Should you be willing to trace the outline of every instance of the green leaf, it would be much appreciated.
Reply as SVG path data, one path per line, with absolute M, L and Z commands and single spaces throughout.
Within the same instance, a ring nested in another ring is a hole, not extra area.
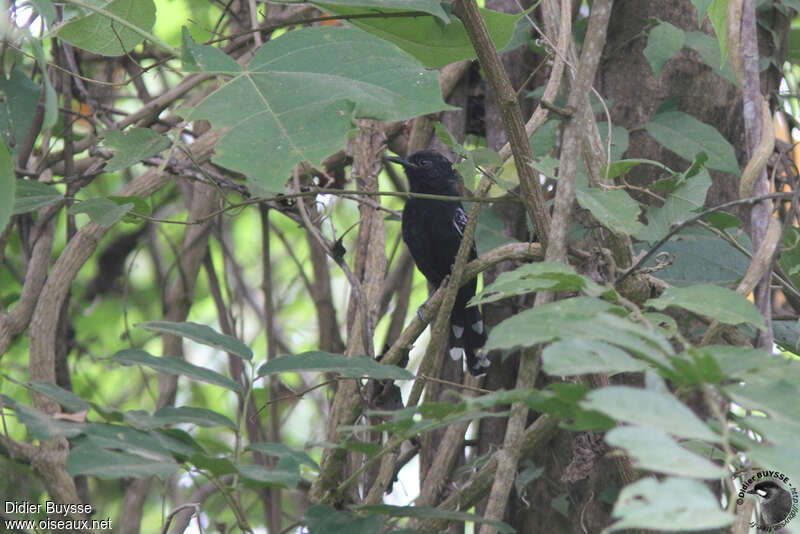
M 748 452 L 748 456 L 757 464 L 769 470 L 778 471 L 786 475 L 791 479 L 797 480 L 800 475 L 800 449 L 797 444 L 796 438 L 797 434 L 794 434 L 794 440 L 788 445 L 774 446 L 762 445 L 754 448 Z
M 82 474 L 95 476 L 102 479 L 122 479 L 127 477 L 142 478 L 156 475 L 163 480 L 173 474 L 179 468 L 176 462 L 163 459 L 152 459 L 125 452 L 117 452 L 91 445 L 74 447 L 70 452 L 66 464 L 67 471 L 72 477 Z
M 34 38 L 30 40 L 41 70 L 44 73 L 42 77 L 44 82 L 45 90 L 45 103 L 44 116 L 41 128 L 46 129 L 55 125 L 58 117 L 58 103 L 56 94 L 49 77 L 47 74 L 47 63 L 42 46 L 41 41 Z
M 78 412 L 89 409 L 89 404 L 85 401 L 73 393 L 62 388 L 50 382 L 36 381 L 26 384 L 30 389 L 46 396 L 56 401 L 63 407 L 73 412 Z
M 566 339 L 553 343 L 545 348 L 542 354 L 542 369 L 548 374 L 556 376 L 573 376 L 591 373 L 605 373 L 611 375 L 623 372 L 633 372 L 642 371 L 647 367 L 645 363 L 632 357 L 622 350 L 612 345 L 599 341 L 579 339 Z
M 189 72 L 213 72 L 235 74 L 242 71 L 241 66 L 234 60 L 219 49 L 211 46 L 203 45 L 198 45 L 192 38 L 188 28 L 185 26 L 182 27 L 182 52 L 181 50 L 182 70 Z
M 609 386 L 589 392 L 581 404 L 586 409 L 596 410 L 622 422 L 656 428 L 678 437 L 693 438 L 715 442 L 720 440 L 690 409 L 669 393 L 647 390 L 626 386 Z
M 273 487 L 281 487 L 289 489 L 296 487 L 300 479 L 299 469 L 287 469 L 279 462 L 274 469 L 268 469 L 262 466 L 253 464 L 237 464 L 236 467 L 238 472 L 246 479 L 256 483 L 260 486 Z M 294 463 L 295 467 L 298 464 Z
M 437 0 L 327 0 L 323 3 L 317 3 L 317 5 L 324 6 L 328 9 L 333 11 L 343 7 L 357 7 L 364 11 L 375 12 L 418 11 L 432 15 L 437 18 L 443 23 L 448 24 L 451 20 L 447 12 L 443 9 L 441 2 Z
M 716 464 L 683 448 L 671 437 L 660 429 L 656 428 L 633 426 L 621 426 L 610 430 L 605 437 L 606 442 L 611 446 L 625 449 L 634 461 L 634 467 L 671 475 L 683 476 L 689 478 L 712 479 L 719 479 L 725 477 L 727 472 L 723 467 Z
M 208 471 L 217 476 L 222 476 L 228 474 L 235 473 L 237 470 L 235 464 L 226 458 L 222 457 L 213 457 L 198 453 L 189 457 L 189 462 L 199 469 Z
M 173 375 L 182 375 L 192 379 L 220 386 L 238 393 L 243 393 L 242 387 L 231 379 L 209 369 L 194 365 L 178 357 L 155 357 L 142 350 L 134 349 L 125 349 L 114 354 L 113 360 L 122 365 L 143 365 L 161 373 Z
M 128 203 L 121 205 L 107 198 L 93 198 L 81 201 L 71 205 L 67 213 L 74 214 L 86 213 L 92 221 L 106 228 L 112 226 L 121 220 L 134 207 L 134 203 Z
M 664 237 L 670 230 L 673 225 L 691 217 L 695 211 L 703 207 L 708 190 L 711 185 L 711 179 L 707 171 L 703 171 L 683 183 L 668 196 L 662 206 L 649 208 L 647 212 L 648 224 L 634 234 L 637 239 L 653 243 Z
M 561 263 L 545 262 L 536 262 L 523 265 L 514 270 L 501 273 L 495 280 L 469 301 L 471 305 L 492 302 L 505 298 L 542 290 L 563 291 L 584 291 L 595 297 L 608 290 L 584 276 L 577 274 L 572 267 Z
M 723 323 L 734 325 L 748 322 L 761 329 L 765 328 L 763 317 L 753 303 L 734 291 L 723 287 L 708 285 L 696 285 L 682 288 L 668 288 L 660 297 L 646 301 L 646 305 L 662 311 L 669 306 L 677 306 L 698 314 L 708 316 Z
M 478 254 L 481 255 L 497 247 L 516 240 L 506 235 L 503 221 L 492 208 L 485 208 L 481 210 L 475 235 L 475 241 Z
M 155 21 L 155 6 L 152 0 L 84 0 L 86 4 L 92 8 L 80 7 L 78 15 L 56 29 L 58 36 L 79 48 L 104 56 L 119 56 L 128 52 L 144 40 L 143 34 L 151 30 Z M 67 4 L 78 5 L 82 3 L 71 0 Z
M 313 504 L 306 509 L 303 522 L 310 533 L 339 534 L 374 534 L 382 531 L 385 521 L 383 517 L 377 515 L 361 516 L 338 510 L 324 504 Z
M 681 111 L 670 111 L 655 115 L 645 126 L 646 131 L 658 142 L 666 148 L 687 160 L 692 161 L 697 153 L 703 151 L 708 155 L 707 167 L 739 176 L 740 172 L 732 145 L 714 128 Z
M 14 410 L 17 418 L 26 428 L 29 433 L 34 437 L 40 439 L 50 439 L 58 437 L 73 437 L 80 434 L 86 424 L 57 420 L 33 407 L 22 404 L 4 395 L 0 395 L 0 399 L 4 405 Z
M 640 164 L 646 164 L 654 166 L 663 170 L 669 173 L 673 171 L 661 163 L 653 160 L 645 159 L 635 159 L 625 159 L 612 162 L 608 169 L 608 179 L 614 179 L 627 173 L 633 167 Z M 605 176 L 605 167 L 602 174 Z
M 185 322 L 181 323 L 162 321 L 152 321 L 134 325 L 155 332 L 170 334 L 190 339 L 196 342 L 222 350 L 248 360 L 252 359 L 253 354 L 251 349 L 235 337 L 223 334 L 216 331 L 208 326 L 192 322 Z
M 718 40 L 700 31 L 696 32 L 688 32 L 686 35 L 686 45 L 699 53 L 704 63 L 710 67 L 719 76 L 734 85 L 738 86 L 738 81 L 730 65 L 730 62 L 726 62 L 721 53 Z
M 313 371 L 333 372 L 348 377 L 369 377 L 379 379 L 387 379 L 406 380 L 414 378 L 413 374 L 397 366 L 381 364 L 366 355 L 360 355 L 349 357 L 339 354 L 334 354 L 322 351 L 310 351 L 301 354 L 281 356 L 265 363 L 258 369 L 258 376 L 288 372 Z
M 143 160 L 151 157 L 170 147 L 171 143 L 168 138 L 148 128 L 131 128 L 123 132 L 116 130 L 109 130 L 104 135 L 104 145 L 116 151 L 113 157 L 106 165 L 105 172 L 115 172 L 129 167 Z
M 475 58 L 476 53 L 460 19 L 452 18 L 447 25 L 431 17 L 382 18 L 351 19 L 349 23 L 386 41 L 391 42 L 414 57 L 425 66 L 431 68 L 439 68 L 457 61 Z M 511 41 L 517 23 L 524 15 L 510 15 L 483 8 L 479 8 L 493 43 L 498 50 L 502 49 Z M 317 3 L 326 11 L 344 15 L 363 13 L 363 8 L 357 8 L 334 6 L 327 3 Z M 392 12 L 382 8 L 381 11 Z
M 651 478 L 645 478 L 628 485 L 621 490 L 611 515 L 621 520 L 608 527 L 607 532 L 629 529 L 641 529 L 665 531 L 696 531 L 720 528 L 732 523 L 735 517 L 721 510 L 719 501 L 707 486 L 696 480 L 670 477 L 661 481 Z
M 651 67 L 655 79 L 658 79 L 661 70 L 667 61 L 683 48 L 685 40 L 685 33 L 680 29 L 667 22 L 659 21 L 658 25 L 650 31 L 646 48 L 644 50 L 644 55 Z
M 692 3 L 696 9 L 698 16 L 698 27 L 702 26 L 703 19 L 705 16 L 706 12 L 712 1 L 713 0 L 692 0 Z
M 628 235 L 635 234 L 641 231 L 643 226 L 638 220 L 640 209 L 638 203 L 631 198 L 624 190 L 604 190 L 596 188 L 578 189 L 576 192 L 577 201 L 583 208 L 589 210 L 600 223 L 614 232 Z
M 36 210 L 42 207 L 59 201 L 63 198 L 60 192 L 50 185 L 31 180 L 19 179 L 16 182 L 16 195 L 14 202 L 13 213 L 16 214 L 24 213 Z
M 30 0 L 31 2 L 39 13 L 44 19 L 47 26 L 49 28 L 56 16 L 55 9 L 50 1 L 51 0 Z
M 320 466 L 304 450 L 292 448 L 280 443 L 256 442 L 247 446 L 247 450 L 257 451 L 268 456 L 276 456 L 280 458 L 289 457 L 293 459 L 299 464 L 304 464 L 309 466 L 316 470 L 320 470 Z
M 712 0 L 711 4 L 708 9 L 707 13 L 713 27 L 719 43 L 720 56 L 721 64 L 727 59 L 727 12 L 728 0 Z
M 450 510 L 443 510 L 431 507 L 407 506 L 396 506 L 382 504 L 378 505 L 358 506 L 359 511 L 369 512 L 384 515 L 391 517 L 408 517 L 432 519 L 444 519 L 465 522 L 486 523 L 496 528 L 498 532 L 505 533 L 515 533 L 516 531 L 509 525 L 500 521 L 486 519 L 478 515 L 470 513 Z
M 235 431 L 239 428 L 232 420 L 225 416 L 216 412 L 207 409 L 184 406 L 176 407 L 166 406 L 161 408 L 155 413 L 155 417 L 163 422 L 164 425 L 186 423 L 204 427 L 226 427 Z
M 4 142 L 0 139 L 0 234 L 8 223 L 14 211 L 16 188 L 16 182 L 13 163 L 9 152 Z
M 356 29 L 319 27 L 292 31 L 266 43 L 258 51 L 246 70 L 219 88 L 191 111 L 191 120 L 208 119 L 214 128 L 231 128 L 216 147 L 215 163 L 248 175 L 262 191 L 279 191 L 291 175 L 291 170 L 298 162 L 305 161 L 318 165 L 329 155 L 345 145 L 355 117 L 382 120 L 400 120 L 449 108 L 442 100 L 436 72 L 425 70 L 414 58 L 387 42 Z
M 41 88 L 31 80 L 27 76 L 17 64 L 11 70 L 10 76 L 0 76 L 0 93 L 4 94 L 5 98 L 0 100 L 0 135 L 13 156 L 12 160 L 16 160 L 33 124 L 33 119 L 40 96 Z

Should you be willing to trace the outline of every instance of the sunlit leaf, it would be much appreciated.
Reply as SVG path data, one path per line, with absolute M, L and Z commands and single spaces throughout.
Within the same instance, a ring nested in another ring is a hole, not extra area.
M 155 5 L 152 0 L 85 0 L 78 2 L 70 0 L 67 5 L 78 6 L 84 3 L 92 7 L 78 7 L 76 16 L 57 28 L 58 36 L 77 47 L 100 55 L 115 56 L 123 55 L 145 39 L 141 32 L 149 33 L 155 21 Z M 124 20 L 130 25 L 139 29 L 139 32 L 119 21 Z
M 698 314 L 708 316 L 726 324 L 736 325 L 743 323 L 750 323 L 761 329 L 765 328 L 763 318 L 755 305 L 744 297 L 729 289 L 711 285 L 696 285 L 682 288 L 667 288 L 660 297 L 646 301 L 646 305 L 662 311 L 670 306 L 677 306 Z

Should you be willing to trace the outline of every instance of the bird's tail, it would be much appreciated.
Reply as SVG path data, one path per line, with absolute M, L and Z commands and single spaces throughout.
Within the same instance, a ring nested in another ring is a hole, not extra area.
M 450 342 L 450 356 L 454 359 L 459 359 L 465 355 L 468 369 L 473 376 L 480 376 L 486 373 L 489 363 L 487 356 L 480 350 L 486 342 L 486 334 L 482 316 L 477 306 L 467 307 L 460 306 L 456 301 L 451 317 Z

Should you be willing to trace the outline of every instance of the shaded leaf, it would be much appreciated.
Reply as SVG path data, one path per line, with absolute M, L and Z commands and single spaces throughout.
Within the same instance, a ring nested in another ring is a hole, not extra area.
M 50 439 L 58 437 L 73 437 L 81 433 L 86 424 L 58 420 L 31 406 L 19 403 L 4 395 L 0 395 L 0 398 L 5 406 L 14 410 L 17 418 L 26 428 L 31 435 L 39 439 Z
M 41 88 L 24 73 L 19 66 L 15 65 L 8 76 L 0 76 L 0 92 L 6 97 L 0 100 L 0 134 L 12 156 L 12 160 L 16 160 L 32 125 L 41 92 Z
M 114 156 L 106 165 L 104 171 L 109 172 L 115 172 L 129 167 L 134 164 L 151 157 L 168 148 L 172 144 L 168 138 L 148 128 L 131 128 L 125 131 L 109 130 L 104 135 L 104 145 L 114 150 Z
M 296 487 L 300 479 L 299 470 L 289 470 L 281 467 L 280 463 L 273 469 L 268 469 L 262 466 L 253 464 L 236 464 L 237 470 L 244 478 L 261 486 L 274 487 L 281 487 L 289 489 Z
M 16 182 L 13 163 L 11 160 L 11 156 L 4 142 L 0 141 L 0 233 L 5 228 L 14 212 L 16 189 Z
M 625 386 L 609 386 L 589 392 L 582 403 L 583 407 L 599 411 L 621 422 L 657 428 L 678 437 L 693 438 L 716 442 L 720 439 L 690 409 L 669 393 L 641 389 Z
M 627 453 L 634 461 L 634 467 L 671 475 L 704 479 L 718 479 L 726 476 L 727 472 L 724 468 L 679 446 L 672 437 L 658 428 L 631 426 L 621 426 L 610 430 L 605 436 L 606 442 L 611 446 L 625 449 Z
M 375 513 L 392 517 L 409 517 L 420 518 L 443 519 L 458 521 L 466 521 L 478 523 L 486 523 L 496 528 L 498 532 L 505 533 L 513 533 L 517 531 L 507 524 L 500 521 L 486 519 L 478 515 L 470 513 L 450 510 L 442 510 L 437 508 L 416 506 L 396 506 L 381 504 L 377 505 L 360 506 L 358 509 L 362 511 Z
M 765 328 L 763 317 L 753 303 L 734 291 L 726 288 L 710 285 L 696 285 L 682 288 L 668 288 L 660 297 L 647 300 L 645 304 L 659 310 L 663 310 L 670 306 L 677 306 L 698 314 L 707 316 L 726 324 L 736 325 L 743 323 L 750 323 L 761 329 Z
M 313 504 L 307 508 L 302 522 L 307 528 L 310 533 L 339 534 L 374 534 L 382 531 L 385 520 L 382 516 L 375 515 L 361 516 L 337 510 L 325 504 Z
M 595 218 L 604 226 L 615 232 L 630 235 L 640 232 L 644 226 L 638 220 L 640 209 L 638 203 L 631 198 L 624 190 L 604 190 L 596 188 L 579 188 L 576 192 L 576 198 L 581 207 L 590 211 Z
M 671 111 L 655 115 L 645 126 L 646 131 L 658 142 L 663 146 L 687 160 L 692 161 L 698 152 L 705 152 L 708 156 L 707 167 L 736 175 L 740 172 L 732 145 L 714 128 L 681 111 Z
M 119 222 L 135 205 L 131 202 L 120 205 L 112 200 L 105 198 L 92 198 L 86 200 L 80 201 L 74 204 L 68 209 L 68 213 L 73 214 L 85 213 L 95 223 L 107 228 Z
M 572 376 L 593 373 L 605 373 L 611 375 L 623 372 L 631 372 L 642 371 L 647 367 L 645 363 L 632 357 L 622 350 L 614 346 L 603 342 L 583 339 L 566 339 L 547 345 L 542 354 L 542 370 L 551 375 L 558 376 Z
M 212 46 L 200 45 L 194 42 L 187 27 L 183 25 L 182 30 L 182 48 L 181 53 L 182 67 L 184 71 L 193 72 L 209 72 L 228 73 L 233 74 L 241 72 L 242 68 L 238 63 L 221 50 Z
M 91 445 L 73 447 L 70 452 L 66 464 L 67 472 L 74 477 L 81 474 L 95 476 L 102 479 L 120 479 L 128 477 L 142 478 L 156 475 L 163 480 L 171 475 L 179 468 L 175 461 L 151 459 L 125 452 L 117 452 Z
M 62 25 L 55 29 L 59 37 L 82 49 L 101 55 L 110 56 L 119 56 L 129 51 L 144 40 L 142 31 L 146 33 L 151 30 L 155 21 L 155 6 L 152 0 L 83 0 L 95 9 L 81 8 L 71 11 L 75 16 Z M 137 31 L 114 19 L 121 19 L 141 30 Z
M 161 408 L 155 413 L 155 417 L 160 420 L 165 424 L 175 424 L 186 423 L 204 427 L 212 427 L 223 426 L 235 431 L 239 428 L 232 420 L 225 416 L 216 412 L 207 409 L 194 407 L 182 406 L 176 407 L 166 406 Z
M 144 365 L 158 372 L 173 375 L 182 375 L 191 379 L 221 386 L 238 393 L 243 391 L 240 385 L 229 378 L 209 369 L 194 365 L 178 357 L 155 357 L 142 350 L 134 349 L 126 349 L 115 353 L 112 359 L 122 365 Z
M 379 120 L 400 120 L 449 108 L 442 100 L 436 72 L 426 71 L 414 58 L 387 42 L 357 29 L 318 27 L 289 32 L 264 44 L 256 53 L 246 70 L 216 90 L 191 112 L 191 120 L 208 119 L 215 128 L 231 128 L 216 146 L 214 162 L 247 175 L 263 191 L 279 191 L 290 176 L 292 167 L 303 160 L 318 166 L 329 155 L 345 145 L 354 118 L 371 118 Z
M 262 365 L 257 372 L 259 376 L 288 372 L 313 371 L 333 372 L 348 377 L 369 377 L 379 379 L 390 379 L 405 380 L 412 379 L 414 375 L 398 366 L 381 364 L 366 355 L 360 355 L 349 357 L 339 354 L 334 354 L 322 351 L 311 351 L 294 355 L 285 355 L 271 360 Z
M 685 40 L 685 34 L 682 30 L 665 21 L 659 21 L 659 23 L 655 28 L 651 29 L 648 36 L 647 45 L 643 52 L 653 72 L 653 77 L 658 79 L 661 70 L 667 61 L 683 48 Z
M 246 345 L 236 338 L 231 336 L 220 333 L 206 325 L 190 322 L 182 322 L 182 323 L 163 321 L 151 321 L 134 325 L 154 332 L 165 333 L 187 338 L 201 344 L 223 350 L 227 352 L 248 360 L 252 359 L 252 350 Z
M 42 394 L 56 401 L 63 407 L 73 412 L 79 412 L 89 409 L 89 404 L 85 401 L 73 393 L 62 388 L 50 382 L 37 381 L 26 384 L 30 389 Z
M 18 214 L 33 211 L 42 207 L 59 201 L 63 198 L 60 192 L 52 186 L 47 184 L 31 180 L 19 179 L 16 182 L 16 196 L 14 200 L 13 214 Z
M 653 243 L 664 237 L 670 230 L 673 225 L 691 217 L 695 212 L 703 207 L 707 192 L 711 185 L 711 178 L 706 170 L 702 170 L 699 174 L 684 182 L 668 195 L 662 206 L 652 207 L 647 210 L 647 217 L 648 223 L 646 227 L 642 228 L 634 234 L 636 238 Z
M 320 467 L 304 450 L 292 448 L 280 443 L 256 442 L 247 446 L 248 450 L 257 451 L 269 456 L 286 457 L 292 458 L 300 464 L 305 464 L 319 471 Z
M 676 531 L 697 531 L 723 527 L 733 522 L 734 516 L 721 510 L 719 501 L 707 486 L 696 480 L 670 477 L 662 481 L 651 478 L 645 478 L 628 485 L 621 490 L 611 515 L 621 519 L 605 530 L 609 532 L 626 529 L 638 529 Z

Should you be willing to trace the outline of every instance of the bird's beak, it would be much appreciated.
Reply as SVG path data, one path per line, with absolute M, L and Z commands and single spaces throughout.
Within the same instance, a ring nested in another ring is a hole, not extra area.
M 397 163 L 401 165 L 405 168 L 414 168 L 417 166 L 403 158 L 392 156 L 385 156 L 384 159 L 390 161 Z

